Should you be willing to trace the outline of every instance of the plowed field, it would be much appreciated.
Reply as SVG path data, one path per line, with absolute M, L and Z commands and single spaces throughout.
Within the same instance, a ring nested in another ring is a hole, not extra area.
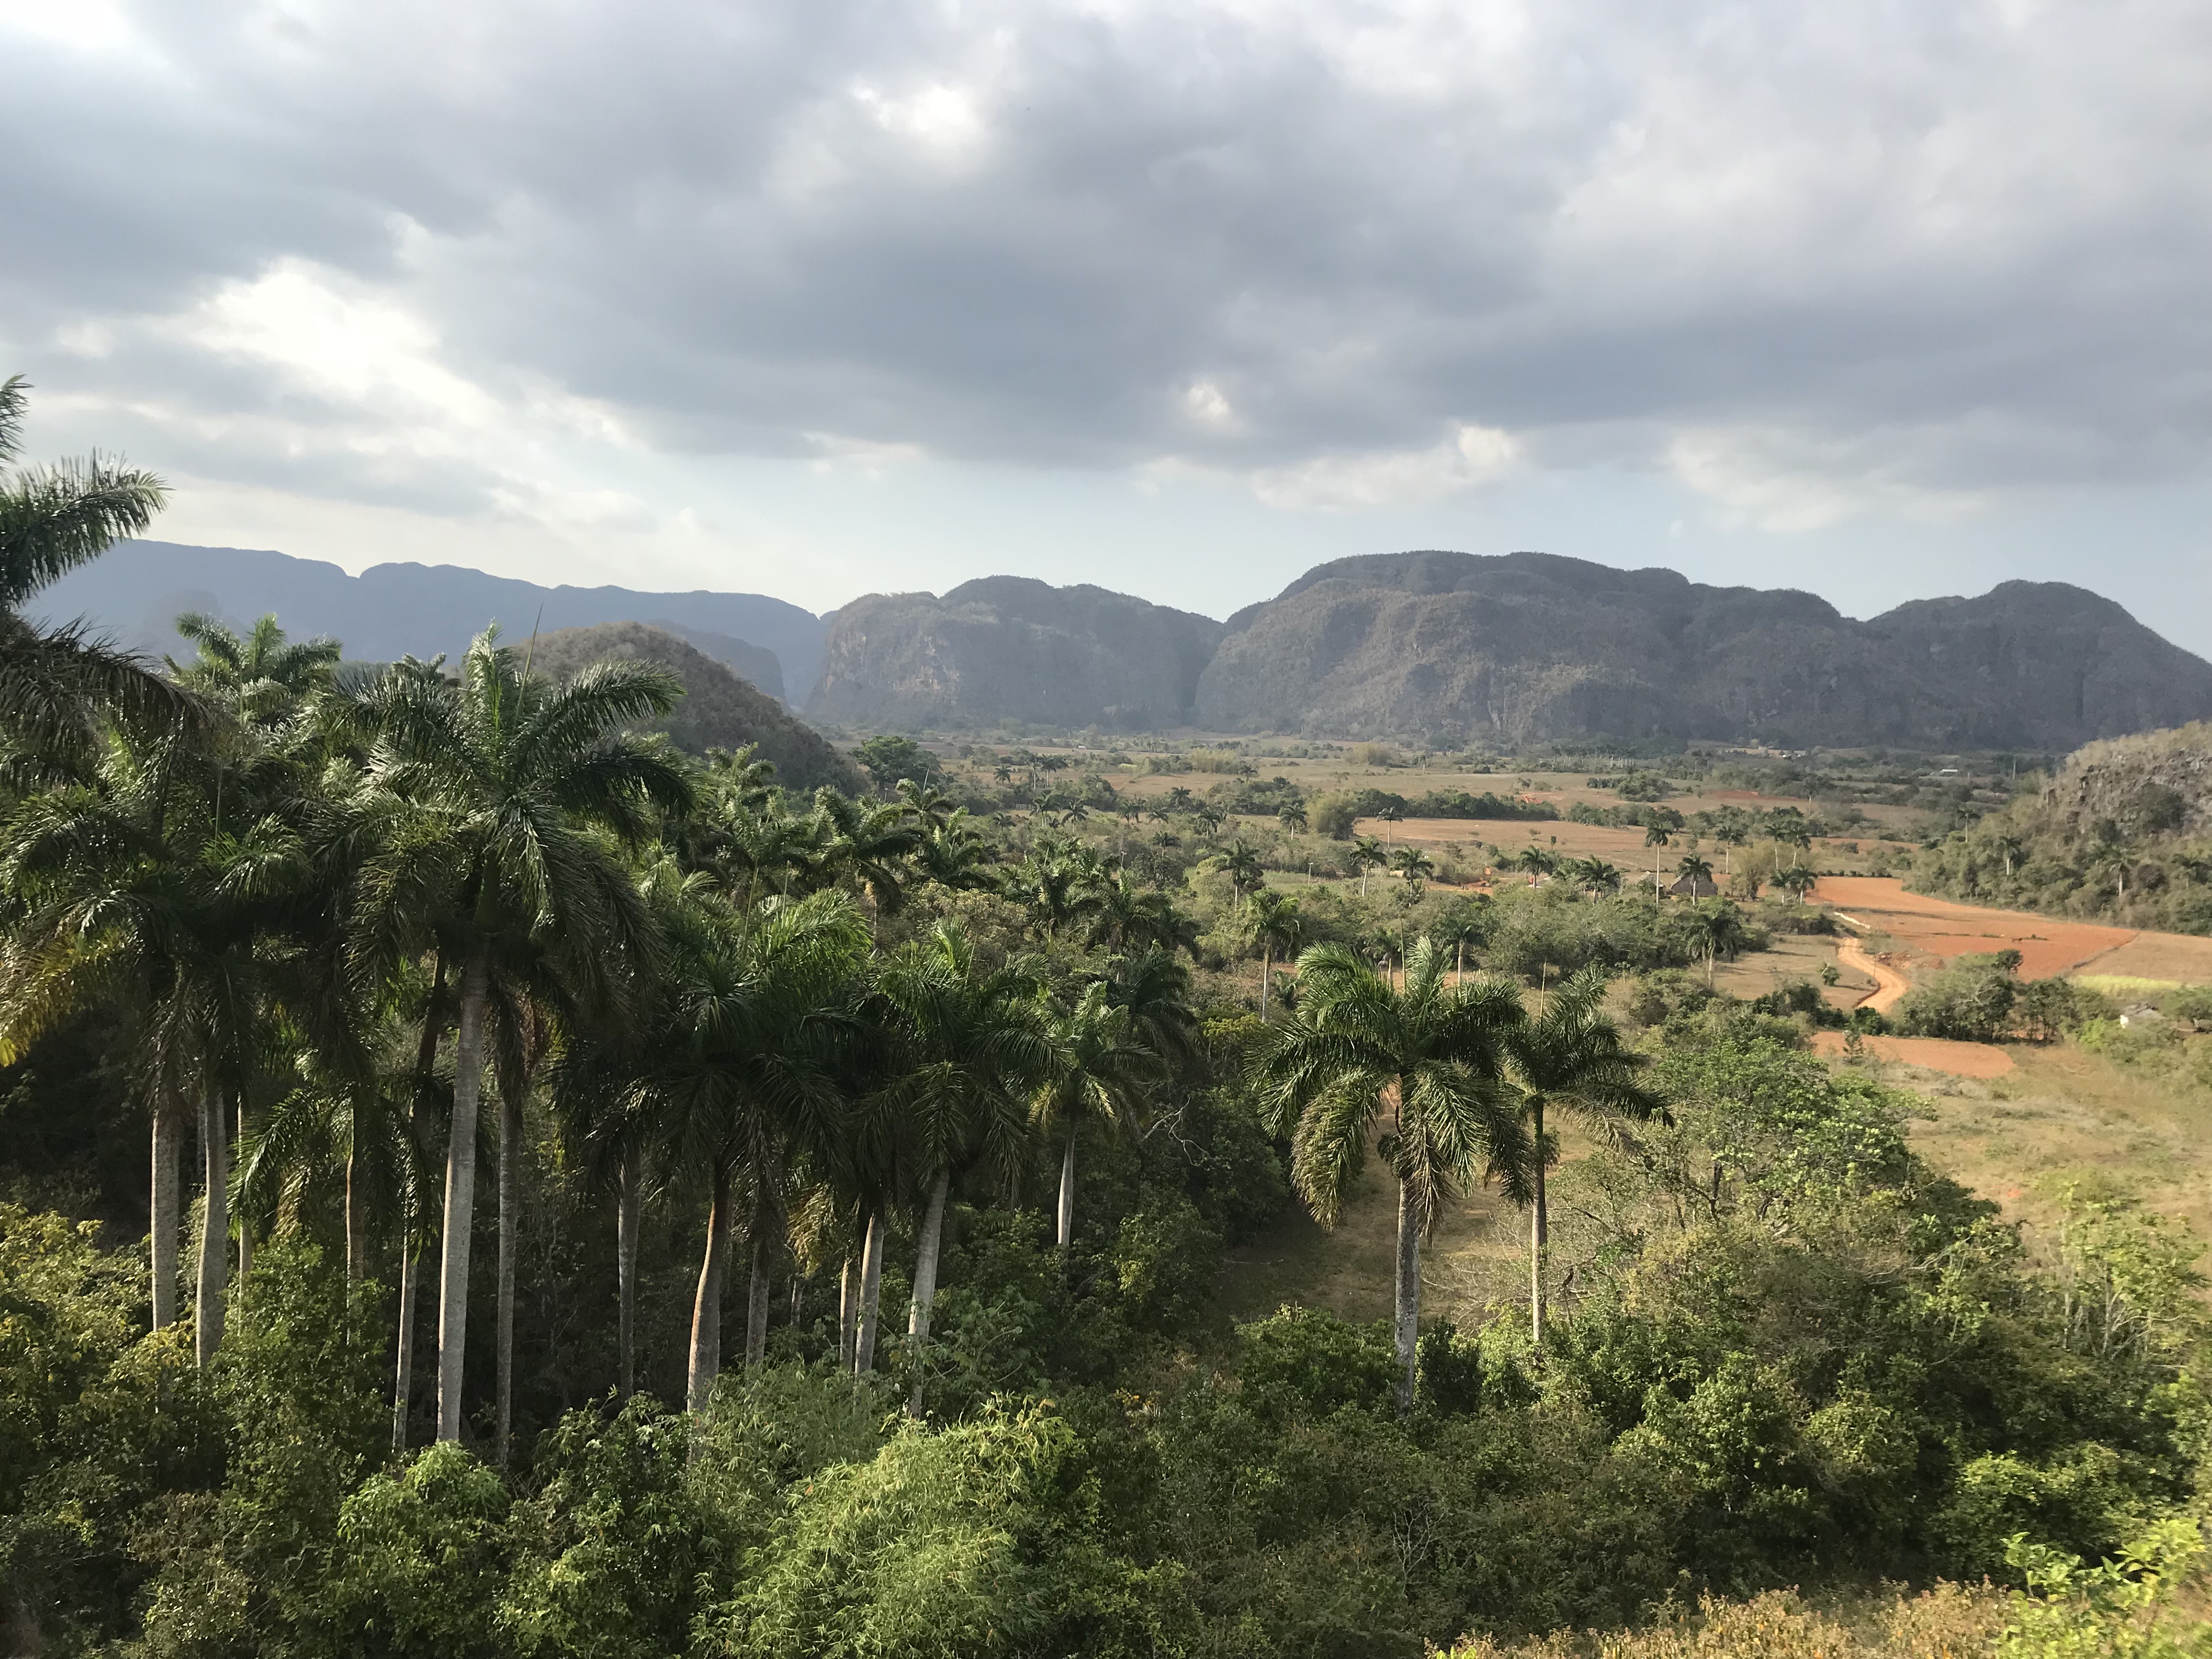
M 2018 950 L 2021 954 L 2021 976 L 2033 980 L 2071 972 L 2142 937 L 2135 930 L 2069 921 L 2034 914 L 1981 908 L 1905 891 L 1901 880 L 1893 878 L 1833 877 L 1821 878 L 1812 896 L 1847 917 L 1887 934 L 1911 951 L 1947 960 L 1963 955 Z

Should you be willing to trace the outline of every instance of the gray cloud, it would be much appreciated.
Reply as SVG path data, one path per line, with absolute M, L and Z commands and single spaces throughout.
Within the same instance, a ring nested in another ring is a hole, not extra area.
M 1735 509 L 1775 522 L 2016 489 L 2193 476 L 2211 438 L 2212 43 L 2201 5 L 1953 0 L 1878 3 L 1115 4 L 503 5 L 120 5 L 104 40 L 0 35 L 14 66 L 1 118 L 6 343 L 171 432 L 172 449 L 206 475 L 452 512 L 490 500 L 528 464 L 500 453 L 494 413 L 462 408 L 446 439 L 389 441 L 474 389 L 510 411 L 583 399 L 648 449 L 811 454 L 829 438 L 962 459 L 1116 468 L 1164 461 L 1268 477 L 1321 465 L 1332 489 L 1396 489 L 1468 428 L 1497 428 L 1527 465 L 1668 468 Z M 239 332 L 281 269 L 422 329 L 418 355 L 453 380 L 320 374 L 314 345 Z

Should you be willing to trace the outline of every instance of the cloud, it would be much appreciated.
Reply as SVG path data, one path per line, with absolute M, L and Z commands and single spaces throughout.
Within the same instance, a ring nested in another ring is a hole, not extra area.
M 122 414 L 207 477 L 439 510 L 571 515 L 620 495 L 612 455 L 786 457 L 866 471 L 921 458 L 1020 467 L 1226 471 L 1280 507 L 1341 508 L 1452 496 L 1516 470 L 1599 465 L 1676 477 L 1741 522 L 1795 529 L 1861 514 L 1961 512 L 2061 480 L 2093 486 L 2196 477 L 2212 439 L 2212 319 L 2200 293 L 2212 256 L 2212 33 L 2187 0 L 2087 5 L 1996 0 L 1845 7 L 1795 2 L 1437 0 L 1109 0 L 541 6 L 295 0 L 255 8 L 0 0 L 0 36 L 16 70 L 0 117 L 11 255 L 0 276 L 1 344 L 89 407 Z

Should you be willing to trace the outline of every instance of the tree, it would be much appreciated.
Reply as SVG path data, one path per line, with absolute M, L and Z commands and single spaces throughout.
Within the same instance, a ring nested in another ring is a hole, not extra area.
M 1698 883 L 1711 883 L 1715 873 L 1710 861 L 1694 854 L 1688 854 L 1679 861 L 1677 866 L 1679 877 L 1690 882 L 1693 889 Z
M 1817 875 L 1801 865 L 1794 865 L 1776 873 L 1771 878 L 1773 884 L 1790 893 L 1793 898 L 1802 902 L 1805 896 L 1818 882 Z
M 911 1184 L 923 1195 L 908 1329 L 909 1352 L 915 1370 L 912 1409 L 919 1413 L 945 1213 L 953 1177 L 979 1163 L 1011 1175 L 1019 1158 L 1030 1100 L 1053 1073 L 1054 1053 L 1036 1006 L 1037 974 L 1033 965 L 1019 961 L 995 969 L 985 968 L 965 931 L 941 922 L 927 939 L 901 949 L 883 969 L 878 982 L 895 1042 L 891 1078 L 876 1104 L 896 1125 Z
M 707 1233 L 692 1314 L 685 1398 L 694 1413 L 706 1410 L 720 1364 L 720 1310 L 737 1214 L 744 1209 L 750 1275 L 745 1360 L 757 1364 L 765 1338 L 768 1255 L 787 1221 L 792 1171 L 803 1157 L 830 1163 L 843 1156 L 855 1080 L 874 1043 L 860 1002 L 870 941 L 865 922 L 844 895 L 827 891 L 743 919 L 723 907 L 693 902 L 675 927 L 659 1021 L 638 1048 L 617 1116 L 635 1120 L 671 1167 L 702 1171 L 711 1191 Z
M 901 781 L 908 781 L 925 786 L 933 785 L 943 774 L 934 757 L 912 738 L 890 734 L 880 734 L 866 739 L 853 752 L 853 759 L 864 769 L 879 793 L 889 795 Z
M 1109 945 L 1124 952 L 1148 944 L 1167 951 L 1180 948 L 1194 951 L 1195 930 L 1193 923 L 1176 908 L 1170 896 L 1164 891 L 1139 885 L 1122 872 L 1095 890 L 1088 941 L 1091 946 Z
M 440 1284 L 439 1439 L 459 1437 L 478 1111 L 487 1050 L 487 1016 L 495 1001 L 560 982 L 581 1004 L 617 1006 L 635 977 L 626 970 L 653 950 L 647 913 L 611 839 L 640 845 L 656 831 L 658 811 L 681 811 L 692 796 L 687 778 L 666 750 L 619 729 L 669 711 L 682 687 L 664 668 L 632 659 L 598 663 L 556 689 L 488 629 L 471 645 L 458 683 L 427 674 L 388 672 L 363 698 L 362 714 L 376 732 L 363 813 L 376 848 L 363 863 L 356 904 L 356 963 L 367 980 L 381 979 L 398 960 L 434 945 L 459 969 L 453 1115 L 448 1132 Z M 503 1100 L 502 1164 L 519 1158 L 519 1101 Z
M 120 1016 L 151 1120 L 151 1299 L 156 1326 L 175 1319 L 180 1212 L 177 1171 L 186 1108 L 197 1115 L 206 1187 L 194 1341 L 204 1365 L 222 1340 L 228 1272 L 230 1109 L 259 1066 L 265 1024 L 286 954 L 274 944 L 288 906 L 315 880 L 299 830 L 298 802 L 287 799 L 282 773 L 259 775 L 226 826 L 216 805 L 217 761 L 167 734 L 112 734 L 90 780 L 30 797 L 7 822 L 0 884 L 17 912 L 0 963 L 0 1063 L 12 1063 L 63 1019 L 106 1007 Z
M 1304 833 L 1308 828 L 1308 813 L 1303 805 L 1292 801 L 1278 809 L 1277 818 L 1284 834 Z
M 1418 848 L 1408 846 L 1397 849 L 1391 858 L 1392 866 L 1410 892 L 1418 894 L 1424 882 L 1435 875 L 1436 866 L 1434 860 Z
M 1260 1017 L 1264 1024 L 1268 1020 L 1273 963 L 1279 955 L 1286 957 L 1296 949 L 1303 926 L 1296 897 L 1263 890 L 1254 895 L 1245 920 L 1261 958 L 1259 1006 Z
M 1409 951 L 1404 989 L 1398 992 L 1354 953 L 1333 943 L 1312 946 L 1299 958 L 1299 998 L 1294 1018 L 1277 1028 L 1255 1054 L 1254 1077 L 1272 1133 L 1292 1138 L 1292 1182 L 1317 1221 L 1333 1227 L 1371 1141 L 1398 1181 L 1399 1198 L 1395 1295 L 1400 1410 L 1411 1409 L 1418 1329 L 1420 1245 L 1438 1210 L 1474 1172 L 1498 1180 L 1516 1202 L 1529 1198 L 1530 1148 L 1504 1076 L 1511 1032 L 1525 1016 L 1511 985 L 1487 980 L 1456 988 L 1446 984 L 1446 952 L 1424 937 Z
M 1106 867 L 1095 849 L 1072 838 L 1055 835 L 1042 838 L 1022 862 L 1006 873 L 1006 895 L 1028 910 L 1036 928 L 1047 940 L 1057 939 L 1062 929 L 1098 911 L 1108 883 Z
M 1695 904 L 1677 923 L 1685 946 L 1693 956 L 1702 955 L 1707 962 L 1709 987 L 1714 982 L 1717 955 L 1725 952 L 1733 955 L 1746 936 L 1741 917 L 1735 907 L 1723 899 Z
M 1646 825 L 1644 845 L 1654 849 L 1654 898 L 1662 896 L 1659 852 L 1668 845 L 1672 839 L 1672 831 L 1668 827 L 1655 820 Z
M 1228 878 L 1240 906 L 1266 885 L 1266 873 L 1255 850 L 1240 839 L 1216 856 L 1216 865 Z
M 1389 855 L 1379 841 L 1371 836 L 1355 835 L 1347 859 L 1359 875 L 1361 896 L 1365 896 L 1368 871 L 1387 863 Z
M 1553 1153 L 1545 1125 L 1548 1110 L 1560 1108 L 1599 1126 L 1651 1117 L 1662 1109 L 1658 1097 L 1637 1084 L 1637 1073 L 1649 1062 L 1623 1044 L 1618 1028 L 1602 1010 L 1606 979 L 1601 969 L 1586 968 L 1544 997 L 1537 1014 L 1512 1028 L 1509 1041 L 1514 1076 L 1519 1085 L 1534 1156 L 1530 1208 L 1530 1303 L 1532 1338 L 1540 1346 L 1546 1325 L 1546 1255 L 1549 1234 L 1546 1170 Z
M 1128 1008 L 1115 1004 L 1108 984 L 1093 981 L 1068 1000 L 1048 1005 L 1044 1022 L 1050 1050 L 1050 1073 L 1035 1096 L 1032 1118 L 1041 1134 L 1061 1136 L 1063 1147 L 1056 1216 L 1056 1243 L 1064 1261 L 1072 1242 L 1078 1137 L 1086 1118 L 1113 1130 L 1127 1129 L 1143 1112 L 1147 1085 L 1165 1073 L 1163 1059 L 1134 1036 Z
M 11 757 L 22 776 L 44 779 L 83 775 L 96 763 L 99 731 L 105 720 L 120 720 L 143 735 L 173 728 L 204 736 L 211 729 L 211 716 L 197 698 L 76 623 L 50 628 L 36 625 L 21 613 L 30 600 L 64 575 L 97 557 L 116 540 L 146 530 L 166 500 L 166 487 L 155 474 L 100 459 L 62 461 L 41 468 L 17 468 L 29 385 L 18 374 L 0 383 L 0 468 L 10 469 L 0 481 L 0 743 L 18 751 Z

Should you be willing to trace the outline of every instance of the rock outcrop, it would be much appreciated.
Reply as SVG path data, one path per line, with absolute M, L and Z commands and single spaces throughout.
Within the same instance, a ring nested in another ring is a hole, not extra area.
M 684 683 L 685 695 L 671 714 L 647 728 L 665 731 L 679 748 L 697 755 L 713 747 L 733 750 L 750 744 L 776 766 L 776 781 L 794 788 L 810 789 L 824 784 L 853 792 L 861 785 L 856 768 L 821 735 L 788 714 L 782 704 L 731 672 L 726 665 L 663 629 L 635 623 L 614 623 L 552 632 L 538 637 L 532 649 L 533 668 L 563 681 L 593 662 L 610 658 L 639 658 L 669 667 Z
M 821 687 L 806 708 L 811 720 L 869 727 L 974 726 L 1007 718 L 1073 726 L 1156 730 L 1188 722 L 1199 680 L 1223 632 L 1218 622 L 1091 586 L 1057 587 L 1032 579 L 998 576 L 965 583 L 940 597 L 925 593 L 868 595 L 843 607 L 832 618 Z
M 1271 600 L 1237 614 L 1201 680 L 1194 710 L 1198 725 L 1226 731 L 1291 731 L 1513 743 L 1584 737 L 1971 749 L 2069 749 L 2094 738 L 2212 715 L 2212 665 L 2164 641 L 2108 599 L 2067 585 L 2008 582 L 1979 598 L 1917 601 L 1862 623 L 1809 593 L 1701 586 L 1665 569 L 1625 571 L 1551 555 L 1420 552 L 1342 560 L 1315 568 Z

